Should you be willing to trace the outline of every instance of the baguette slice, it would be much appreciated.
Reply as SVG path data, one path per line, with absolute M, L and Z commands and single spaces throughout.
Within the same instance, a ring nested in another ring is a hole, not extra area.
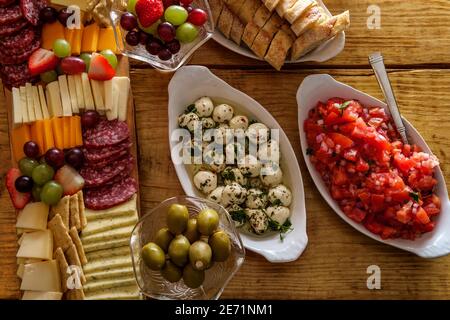
M 233 13 L 237 15 L 239 14 L 239 11 L 246 1 L 247 0 L 223 0 L 224 3 L 229 10 Z
M 212 18 L 214 22 L 215 27 L 216 26 L 221 13 L 224 6 L 224 4 L 222 0 L 209 0 L 209 4 L 211 9 L 212 14 Z
M 264 4 L 269 11 L 272 12 L 276 7 L 280 1 L 281 0 L 263 0 Z
M 302 56 L 316 48 L 321 44 L 326 41 L 330 39 L 340 32 L 344 31 L 350 24 L 349 10 L 339 15 L 332 17 L 324 22 L 314 27 L 310 30 L 300 36 L 294 43 L 292 51 L 292 60 L 296 60 Z
M 227 6 L 224 6 L 218 20 L 218 28 L 227 39 L 229 39 L 233 20 L 233 15 L 231 11 L 229 10 Z
M 275 34 L 280 28 L 284 21 L 277 15 L 279 14 L 274 13 L 269 20 L 259 32 L 254 41 L 251 47 L 252 51 L 259 57 L 263 59 Z
M 244 30 L 245 26 L 238 17 L 235 16 L 232 24 L 230 35 L 231 40 L 235 42 L 238 45 L 242 44 L 241 43 L 242 37 Z
M 276 8 L 277 13 L 281 16 L 283 19 L 286 13 L 297 1 L 298 0 L 280 0 Z
M 286 22 L 284 22 L 282 26 L 279 28 L 282 30 L 291 37 L 294 42 L 297 38 L 297 37 L 293 31 L 291 30 L 290 25 Z
M 283 65 L 286 59 L 288 52 L 291 47 L 293 43 L 292 39 L 288 34 L 281 30 L 279 30 L 272 41 L 266 55 L 265 55 L 264 59 L 276 69 L 279 71 Z
M 265 7 L 262 5 L 260 0 L 246 0 L 242 6 L 239 10 L 239 12 L 233 12 L 238 15 L 239 19 L 245 24 L 249 23 L 253 18 L 255 14 L 260 7 Z
M 313 6 L 302 16 L 297 19 L 291 26 L 291 28 L 297 37 L 298 37 L 305 32 L 313 27 L 313 26 L 319 19 L 322 15 L 323 9 L 319 6 Z
M 261 6 L 256 12 L 254 17 L 252 21 L 245 26 L 242 38 L 243 41 L 250 49 L 259 31 L 266 23 L 270 19 L 271 15 L 270 11 L 264 6 Z
M 313 6 L 317 5 L 317 2 L 313 0 L 298 0 L 292 7 L 287 10 L 284 16 L 284 18 L 290 22 L 291 24 L 300 17 L 310 8 Z

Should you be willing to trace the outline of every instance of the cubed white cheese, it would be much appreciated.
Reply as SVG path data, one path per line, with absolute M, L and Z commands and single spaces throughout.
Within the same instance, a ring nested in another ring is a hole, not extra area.
M 82 73 L 81 76 L 83 92 L 84 103 L 87 110 L 95 110 L 95 108 L 94 99 L 93 99 L 91 86 L 87 73 Z
M 29 121 L 29 122 L 33 122 L 36 121 L 36 117 L 34 107 L 33 92 L 31 83 L 26 83 L 25 88 L 26 92 L 27 106 Z
M 121 121 L 126 121 L 127 117 L 128 100 L 129 96 L 130 86 L 130 79 L 127 77 L 117 77 L 119 91 L 118 110 L 118 119 Z
M 36 86 L 32 86 L 33 100 L 34 110 L 35 112 L 36 120 L 43 120 L 43 115 L 40 100 L 39 96 L 38 87 Z
M 105 109 L 104 100 L 103 98 L 104 94 L 103 81 L 94 80 L 90 80 L 94 99 L 95 107 L 97 111 L 101 114 L 105 114 Z
M 21 97 L 19 88 L 13 86 L 12 90 L 12 94 L 13 112 L 13 126 L 17 126 L 21 125 L 23 120 L 22 115 Z
M 50 117 L 47 105 L 46 97 L 45 96 L 43 87 L 40 85 L 38 85 L 38 90 L 40 103 L 43 117 L 43 119 L 49 119 Z
M 83 88 L 81 74 L 76 74 L 78 75 L 74 75 L 75 85 L 76 94 L 77 98 L 78 106 L 79 109 L 85 109 L 85 104 L 83 94 Z
M 68 75 L 67 78 L 69 92 L 71 105 L 73 115 L 74 114 L 78 114 L 79 112 L 78 101 L 77 97 L 75 79 L 75 75 Z
M 63 116 L 63 109 L 61 99 L 60 89 L 59 85 L 59 81 L 54 81 L 47 84 L 46 89 L 47 100 L 49 111 L 50 116 L 55 117 L 59 117 Z
M 72 116 L 72 108 L 70 96 L 68 87 L 67 76 L 65 75 L 60 75 L 58 78 L 59 87 L 60 91 L 62 105 L 63 111 L 63 116 Z
M 27 101 L 26 88 L 23 86 L 19 88 L 21 102 L 22 114 L 23 123 L 28 123 L 30 122 L 28 114 Z

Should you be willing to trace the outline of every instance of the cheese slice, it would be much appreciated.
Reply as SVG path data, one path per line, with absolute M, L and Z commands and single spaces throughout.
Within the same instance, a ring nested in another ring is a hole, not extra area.
M 60 75 L 58 78 L 59 87 L 60 91 L 62 106 L 63 112 L 63 116 L 71 116 L 72 114 L 72 108 L 70 96 L 68 87 L 67 76 L 65 75 Z
M 20 236 L 18 240 L 18 245 L 20 245 L 21 244 L 23 240 L 24 234 L 20 235 Z
M 93 99 L 92 93 L 91 86 L 87 73 L 82 73 L 81 76 L 82 81 L 83 93 L 85 108 L 88 110 L 95 110 L 94 97 Z
M 27 258 L 19 257 L 15 259 L 17 260 L 16 261 L 17 265 L 24 264 L 24 265 L 27 264 L 41 262 L 43 261 L 43 259 L 37 258 Z
M 132 266 L 131 254 L 126 254 L 128 255 L 107 257 L 103 259 L 90 262 L 87 263 L 83 268 L 84 273 L 87 274 L 101 270 L 104 270 L 108 268 L 110 269 L 122 267 L 127 267 Z
M 134 226 L 132 225 L 130 226 L 120 227 L 112 230 L 108 230 L 94 234 L 93 234 L 86 236 L 82 236 L 81 238 L 83 245 L 97 242 L 115 240 L 127 238 L 129 239 L 133 230 Z
M 77 107 L 80 109 L 85 109 L 85 104 L 83 94 L 83 88 L 81 74 L 77 74 L 73 76 L 75 81 L 75 88 L 78 105 Z
M 22 297 L 22 300 L 61 300 L 63 294 L 60 292 L 49 292 L 29 291 L 24 291 L 24 293 Z
M 130 86 L 130 79 L 127 77 L 117 77 L 117 85 L 120 90 L 118 102 L 118 119 L 121 121 L 126 121 L 127 117 L 127 112 L 129 96 Z
M 72 114 L 77 114 L 79 113 L 79 109 L 78 105 L 76 89 L 75 80 L 75 75 L 68 75 L 67 77 L 68 87 L 70 99 L 71 104 Z
M 23 278 L 24 268 L 24 264 L 19 264 L 17 270 L 16 275 L 21 279 Z
M 26 205 L 19 213 L 17 218 L 16 227 L 19 228 L 38 230 L 46 230 L 47 226 L 47 222 L 49 211 L 49 206 L 42 202 L 34 202 Z
M 24 237 L 18 251 L 16 255 L 17 258 L 29 258 L 47 260 L 51 260 L 53 255 L 53 236 L 51 230 L 48 229 L 43 231 L 36 231 L 24 234 Z
M 117 228 L 131 225 L 135 225 L 138 219 L 137 214 L 129 215 L 108 218 L 98 219 L 94 221 L 90 221 L 82 232 L 82 236 L 87 236 L 93 234 L 99 233 L 107 230 L 111 230 Z
M 106 115 L 108 119 L 109 120 L 113 120 L 118 118 L 118 108 L 120 88 L 119 89 L 117 78 L 115 77 L 110 80 L 104 82 L 105 89 L 105 103 Z
M 62 106 L 60 90 L 59 81 L 54 81 L 49 83 L 48 83 L 46 87 L 46 95 L 48 92 L 47 100 L 49 111 L 50 116 L 54 117 L 58 117 L 63 116 L 63 108 Z
M 50 117 L 47 105 L 46 97 L 45 96 L 43 87 L 40 85 L 38 85 L 38 90 L 40 103 L 43 117 L 43 119 L 49 119 Z
M 32 86 L 33 100 L 34 109 L 36 118 L 36 122 L 38 120 L 43 120 L 43 115 L 40 100 L 39 96 L 38 87 L 36 86 Z
M 104 114 L 105 112 L 105 108 L 103 96 L 104 96 L 104 92 L 103 81 L 93 80 L 91 78 L 91 85 L 96 109 L 100 114 Z
M 30 264 L 25 265 L 24 270 L 23 279 L 19 290 L 43 291 L 46 292 L 61 292 L 61 284 L 59 267 L 56 260 L 47 261 Z
M 12 90 L 13 113 L 13 124 L 14 126 L 18 126 L 22 124 L 23 120 L 22 113 L 21 98 L 20 93 L 20 89 L 16 87 L 13 87 Z
M 23 86 L 19 88 L 21 103 L 22 115 L 23 123 L 28 123 L 30 122 L 28 114 L 27 101 L 26 88 Z
M 27 106 L 29 121 L 30 122 L 32 122 L 36 121 L 36 117 L 34 108 L 33 93 L 32 87 L 31 83 L 26 83 L 25 88 L 26 92 Z
M 137 211 L 136 200 L 138 196 L 134 195 L 130 200 L 126 202 L 108 209 L 98 210 L 85 209 L 85 214 L 88 222 L 93 221 L 99 219 L 108 218 L 125 215 L 134 215 Z

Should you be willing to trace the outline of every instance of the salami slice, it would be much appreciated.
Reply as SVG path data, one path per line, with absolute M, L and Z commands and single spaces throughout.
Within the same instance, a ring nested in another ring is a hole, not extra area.
M 7 53 L 15 53 L 11 50 L 16 50 L 29 47 L 31 43 L 35 40 L 36 36 L 36 31 L 33 26 L 29 26 L 24 28 L 21 32 L 13 35 L 7 36 L 2 39 L 0 43 L 0 50 L 5 51 L 10 51 Z
M 89 187 L 89 188 L 102 186 L 110 181 L 115 177 L 124 171 L 129 170 L 128 174 L 131 172 L 134 159 L 131 155 L 128 155 L 109 165 L 98 169 L 96 169 L 89 167 L 83 167 L 80 171 L 80 175 L 84 178 L 85 182 L 85 187 Z M 131 169 L 129 168 L 131 163 Z
M 128 177 L 118 183 L 105 186 L 99 188 L 87 189 L 84 190 L 84 196 L 85 206 L 90 209 L 97 210 L 107 209 L 120 204 L 130 199 L 137 191 L 137 183 L 133 177 Z
M 44 8 L 48 6 L 48 1 L 46 0 L 36 0 L 36 4 L 38 8 L 40 14 L 40 11 Z
M 27 47 L 21 50 L 17 49 L 2 49 L 0 46 L 0 64 L 19 64 L 27 61 L 34 51 L 40 48 L 41 42 L 38 35 Z
M 129 138 L 129 132 L 128 125 L 124 122 L 116 120 L 108 121 L 108 125 L 105 125 L 104 129 L 94 133 L 90 135 L 85 135 L 84 147 L 88 148 L 100 148 L 117 145 L 118 144 Z
M 88 149 L 84 148 L 83 153 L 85 158 L 88 163 L 93 163 L 102 162 L 111 158 L 115 157 L 119 154 L 123 154 L 123 152 L 127 152 L 132 145 L 131 141 L 128 139 L 116 145 L 103 148 L 92 149 Z
M 36 0 L 20 0 L 20 7 L 22 11 L 22 13 L 26 20 L 35 26 L 38 25 L 39 21 L 39 15 L 40 9 L 38 5 Z
M 16 33 L 28 25 L 28 21 L 26 19 L 22 18 L 12 23 L 5 25 L 0 25 L 0 37 L 7 36 L 11 35 Z
M 3 25 L 12 23 L 22 18 L 23 16 L 22 12 L 19 5 L 18 4 L 7 7 L 0 7 L 0 25 Z
M 0 0 L 0 7 L 6 7 L 10 5 L 16 1 L 17 0 Z
M 9 87 L 17 87 L 23 85 L 27 82 L 34 82 L 36 78 L 29 73 L 28 64 L 27 62 L 23 62 L 25 63 L 14 65 L 0 65 L 0 73 L 4 84 Z

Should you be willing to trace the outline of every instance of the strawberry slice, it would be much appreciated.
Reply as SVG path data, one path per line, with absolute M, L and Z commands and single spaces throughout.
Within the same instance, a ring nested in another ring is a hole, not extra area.
M 115 70 L 104 56 L 100 54 L 96 53 L 92 53 L 89 70 L 88 73 L 88 77 L 93 80 L 97 80 L 104 81 L 109 80 L 115 76 Z
M 54 176 L 54 180 L 60 184 L 63 187 L 64 195 L 72 195 L 76 193 L 83 188 L 85 183 L 83 178 L 75 169 L 67 165 L 65 165 L 59 169 Z
M 19 192 L 15 187 L 15 183 L 16 179 L 22 175 L 19 169 L 17 168 L 10 168 L 7 173 L 6 176 L 6 187 L 10 195 L 11 200 L 13 204 L 16 209 L 22 209 L 26 206 L 25 205 L 29 203 L 31 199 L 31 194 L 30 192 L 24 193 Z
M 53 70 L 57 67 L 59 60 L 57 56 L 51 51 L 43 48 L 40 48 L 33 52 L 33 53 L 30 57 L 28 63 L 29 72 L 33 75 L 38 75 L 47 71 Z

